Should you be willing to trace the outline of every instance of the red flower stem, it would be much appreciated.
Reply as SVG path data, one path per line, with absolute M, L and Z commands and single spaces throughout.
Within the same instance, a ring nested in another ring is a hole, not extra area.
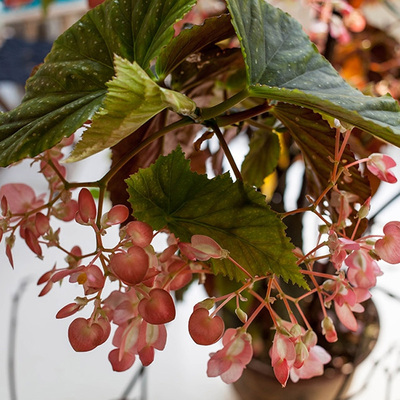
M 232 258 L 228 255 L 227 258 L 234 264 L 243 272 L 252 280 L 255 278 L 244 268 Z
M 339 163 L 341 159 L 345 150 L 345 148 L 346 146 L 351 133 L 351 130 L 347 130 L 344 136 L 343 140 L 338 156 L 337 160 Z M 339 134 L 340 136 L 340 133 Z
M 317 207 L 322 200 L 329 191 L 334 187 L 334 183 L 332 182 L 331 181 L 328 185 L 320 195 L 316 201 L 314 203 L 314 207 Z
M 98 295 L 95 298 L 94 307 L 93 311 L 90 317 L 89 326 L 91 326 L 93 324 L 95 316 L 96 316 L 98 308 L 101 306 L 101 300 Z
M 300 259 L 297 261 L 297 265 L 299 265 L 305 261 L 305 260 L 315 252 L 322 247 L 324 247 L 326 244 L 326 242 L 322 242 L 313 249 L 310 251 Z M 325 258 L 325 257 L 326 256 L 322 257 Z
M 263 308 L 265 307 L 267 308 L 269 312 L 274 325 L 274 326 L 278 326 L 277 320 L 276 320 L 274 311 L 273 311 L 269 300 L 272 287 L 272 278 L 269 280 L 266 298 L 264 299 L 257 293 L 251 289 L 249 289 L 249 293 L 251 294 L 261 302 L 259 303 L 261 303 L 243 326 L 244 329 L 247 329 L 248 327 L 256 317 Z
M 361 220 L 362 219 L 358 218 L 355 226 L 350 239 L 353 240 L 354 240 L 354 238 L 357 232 L 357 230 L 360 224 Z
M 341 134 L 339 128 L 336 129 L 335 148 L 335 157 L 333 170 L 331 176 L 331 181 L 325 189 L 314 203 L 315 208 L 319 204 L 328 192 L 335 186 L 338 179 L 341 174 L 341 171 L 338 172 L 338 167 L 346 146 L 351 133 L 351 131 L 347 130 L 342 143 L 340 147 L 340 138 Z
M 268 307 L 266 303 L 264 302 L 266 301 L 262 301 L 255 311 L 254 311 L 245 323 L 242 328 L 245 330 L 247 330 L 250 325 L 261 311 L 265 307 L 269 308 Z M 272 313 L 270 317 L 274 318 L 272 315 Z M 270 312 L 270 314 L 272 310 L 269 310 Z M 274 325 L 276 322 L 275 320 Z
M 225 301 L 226 299 L 227 298 L 232 295 L 232 293 L 228 293 L 228 294 L 221 296 L 220 296 L 216 298 L 212 298 L 214 301 L 215 302 Z M 234 296 L 230 297 L 233 298 L 233 297 Z
M 316 209 L 312 209 L 312 212 L 316 215 L 323 221 L 325 225 L 329 226 L 332 224 L 326 220 Z
M 234 292 L 214 299 L 215 303 L 219 301 L 224 300 L 215 310 L 210 316 L 212 317 L 228 303 L 232 298 L 236 297 L 237 301 L 237 305 L 239 308 L 239 296 L 240 294 L 254 283 L 254 281 L 248 281 L 248 282 L 244 284 L 241 288 Z M 256 280 L 260 280 L 265 278 L 260 278 Z
M 280 295 L 280 296 L 283 301 L 288 313 L 290 319 L 292 323 L 297 324 L 297 320 L 293 312 L 287 299 L 286 295 L 281 288 L 278 282 L 275 278 L 273 278 L 274 284 Z
M 315 278 L 315 275 L 320 273 L 317 273 L 311 270 L 311 267 L 307 266 L 309 269 L 311 274 L 309 275 L 313 283 L 315 288 L 317 291 L 318 296 L 321 306 L 322 311 L 324 315 L 325 318 L 327 315 L 321 291 L 322 291 L 321 288 Z
M 88 265 L 87 265 L 88 267 L 93 265 L 96 260 L 101 256 L 102 252 L 102 250 L 99 250 L 95 255 Z
M 302 300 L 316 292 L 317 290 L 318 289 L 314 288 L 304 294 L 303 295 L 296 298 L 292 297 L 288 295 L 286 295 L 287 299 L 293 302 L 294 303 L 296 303 Z
M 135 287 L 135 291 L 138 292 L 144 296 L 142 297 L 148 298 L 150 297 L 148 293 L 149 292 L 147 292 L 140 287 L 141 286 L 136 285 Z
M 57 167 L 54 164 L 51 158 L 47 159 L 44 157 L 39 157 L 48 164 L 54 171 L 57 175 L 59 179 L 60 179 L 64 186 L 64 188 L 67 184 L 68 186 L 68 182 L 64 177 L 59 171 Z
M 237 295 L 236 293 L 230 293 L 222 303 L 217 307 L 215 309 L 210 315 L 211 318 L 213 318 L 223 307 Z
M 363 240 L 368 239 L 378 239 L 376 238 L 380 239 L 385 237 L 385 235 L 370 235 L 366 236 L 363 236 L 362 238 Z
M 353 166 L 361 164 L 361 163 L 369 161 L 369 158 L 362 158 L 364 159 L 360 159 L 353 162 L 349 164 L 344 166 L 345 169 L 348 169 L 352 167 Z
M 300 273 L 310 276 L 316 276 L 328 279 L 334 279 L 337 277 L 331 274 L 322 273 L 311 270 L 307 271 L 308 270 L 300 270 Z
M 283 213 L 280 215 L 281 219 L 283 219 L 291 215 L 292 215 L 309 211 L 313 211 L 313 207 L 302 207 L 304 208 L 299 208 L 294 210 Z
M 304 313 L 301 307 L 297 300 L 295 303 L 295 305 L 308 330 L 313 330 Z

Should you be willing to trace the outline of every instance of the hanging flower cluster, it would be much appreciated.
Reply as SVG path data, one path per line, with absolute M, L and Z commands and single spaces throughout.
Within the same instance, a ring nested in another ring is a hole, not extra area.
M 301 272 L 309 278 L 311 289 L 296 299 L 285 293 L 276 275 L 253 276 L 234 260 L 226 249 L 221 248 L 212 238 L 202 235 L 193 235 L 190 243 L 181 241 L 170 233 L 166 249 L 158 254 L 151 243 L 156 233 L 149 224 L 139 221 L 127 221 L 130 213 L 125 205 L 116 205 L 103 213 L 104 192 L 97 204 L 88 188 L 66 181 L 66 168 L 61 166 L 62 148 L 70 142 L 65 142 L 37 157 L 41 173 L 48 182 L 49 194 L 37 196 L 31 187 L 23 183 L 7 184 L 0 188 L 1 207 L 0 236 L 6 242 L 6 253 L 13 266 L 12 250 L 17 232 L 37 257 L 43 258 L 43 246 L 55 247 L 66 254 L 65 263 L 62 267 L 54 266 L 39 279 L 38 284 L 43 286 L 38 296 L 46 295 L 57 282 L 68 279 L 70 283 L 82 286 L 82 295 L 58 311 L 56 318 L 71 317 L 83 310 L 90 309 L 90 317 L 75 317 L 69 326 L 68 337 L 73 349 L 78 352 L 90 351 L 104 343 L 110 336 L 112 323 L 116 327 L 112 342 L 115 348 L 109 353 L 109 360 L 114 371 L 123 371 L 131 367 L 138 356 L 144 367 L 154 362 L 155 350 L 163 350 L 166 344 L 167 334 L 166 324 L 174 320 L 176 313 L 173 292 L 190 284 L 196 276 L 201 282 L 205 275 L 213 273 L 208 263 L 209 259 L 228 259 L 248 277 L 240 288 L 217 298 L 208 298 L 194 306 L 188 325 L 189 335 L 198 345 L 210 345 L 222 339 L 223 348 L 211 355 L 207 370 L 209 377 L 220 376 L 226 384 L 236 381 L 253 357 L 252 340 L 248 328 L 260 312 L 266 308 L 270 316 L 275 332 L 270 354 L 271 363 L 277 379 L 284 387 L 290 377 L 294 382 L 323 374 L 323 365 L 330 361 L 330 355 L 317 344 L 317 336 L 301 308 L 302 300 L 317 293 L 323 316 L 321 321 L 322 331 L 328 343 L 337 341 L 336 328 L 327 310 L 333 309 L 341 323 L 351 331 L 357 331 L 357 321 L 353 313 L 363 312 L 362 303 L 371 296 L 370 291 L 382 273 L 378 263 L 379 258 L 395 265 L 400 262 L 400 221 L 386 223 L 381 236 L 367 236 L 354 239 L 355 233 L 349 237 L 345 232 L 346 220 L 354 208 L 355 198 L 331 184 L 312 205 L 309 209 L 290 212 L 312 211 L 320 217 L 325 229 L 321 229 L 315 248 L 304 256 L 299 249 L 295 252 Z M 59 231 L 52 228 L 53 218 L 75 222 L 94 232 L 96 250 L 85 255 L 78 245 L 67 251 L 60 243 Z M 368 170 L 383 181 L 392 183 L 397 181 L 391 170 L 395 164 L 389 156 L 378 154 L 372 155 L 338 170 L 336 162 L 332 174 L 332 182 L 337 182 L 339 176 L 355 164 L 365 163 Z M 332 192 L 333 205 L 337 210 L 339 218 L 334 224 L 317 211 L 319 203 L 328 192 Z M 236 313 L 241 327 L 227 329 L 219 313 L 230 301 L 236 301 Z M 109 227 L 120 225 L 118 242 L 110 249 L 102 243 Z M 331 274 L 314 270 L 314 262 L 323 258 L 330 261 L 336 271 Z M 252 295 L 260 305 L 249 315 L 242 309 L 242 301 Z M 358 209 L 358 224 L 369 212 L 369 199 Z M 265 280 L 267 289 L 264 295 L 254 291 L 253 284 Z M 288 316 L 278 315 L 274 304 L 278 301 L 283 301 Z M 342 148 L 337 148 L 335 158 L 339 161 L 347 140 L 343 140 Z M 108 282 L 117 287 L 107 295 L 103 293 Z M 302 321 L 295 317 L 293 307 L 301 313 Z M 77 200 L 73 199 L 73 191 L 79 187 Z M 326 253 L 322 256 L 317 254 L 325 249 Z

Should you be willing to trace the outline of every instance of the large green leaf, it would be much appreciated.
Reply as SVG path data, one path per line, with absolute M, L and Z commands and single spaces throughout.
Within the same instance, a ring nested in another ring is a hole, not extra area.
M 91 127 L 87 130 L 69 158 L 69 161 L 76 161 L 94 154 L 102 150 L 113 146 L 136 130 L 156 114 L 168 107 L 184 115 L 191 115 L 196 110 L 196 104 L 186 96 L 178 92 L 162 88 L 156 84 L 136 62 L 132 63 L 126 60 L 116 56 L 115 61 L 116 76 L 107 84 L 108 92 L 102 108 L 95 114 Z
M 21 105 L 14 110 L 0 115 L 0 166 L 4 166 L 28 156 L 33 156 L 55 145 L 65 136 L 69 136 L 79 128 L 87 119 L 91 118 L 101 105 L 107 90 L 106 84 L 114 75 L 113 60 L 115 54 L 130 61 L 136 61 L 143 69 L 148 70 L 150 61 L 155 58 L 174 35 L 173 24 L 194 6 L 195 0 L 106 0 L 103 4 L 91 10 L 56 40 L 51 51 L 35 75 L 27 81 L 26 94 Z
M 265 197 L 240 181 L 233 183 L 230 177 L 226 174 L 210 180 L 206 176 L 191 172 L 189 164 L 181 150 L 177 149 L 166 157 L 160 157 L 154 165 L 131 176 L 127 181 L 131 204 L 136 218 L 149 224 L 156 230 L 166 227 L 183 241 L 190 241 L 191 235 L 200 234 L 209 236 L 230 252 L 231 256 L 253 275 L 263 275 L 270 272 L 305 287 L 305 282 L 292 254 L 293 246 L 285 234 L 285 226 L 265 202 Z M 212 261 L 215 273 L 226 275 L 237 280 L 244 280 L 246 275 L 226 259 Z
M 227 0 L 237 34 L 240 40 L 247 67 L 247 75 L 250 95 L 278 100 L 302 106 L 327 114 L 347 123 L 358 127 L 378 137 L 400 147 L 400 107 L 389 95 L 378 98 L 366 96 L 346 83 L 326 59 L 321 56 L 302 29 L 301 25 L 289 15 L 269 4 L 264 0 Z

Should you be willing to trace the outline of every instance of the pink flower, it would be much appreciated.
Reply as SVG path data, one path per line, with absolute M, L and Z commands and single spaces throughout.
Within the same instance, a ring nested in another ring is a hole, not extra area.
M 270 351 L 271 363 L 276 377 L 283 387 L 285 387 L 288 379 L 290 371 L 294 364 L 296 359 L 296 355 L 295 346 L 293 342 L 290 337 L 278 331 L 276 331 L 273 342 L 273 344 Z
M 396 166 L 396 162 L 390 157 L 386 155 L 377 153 L 374 153 L 369 156 L 366 164 L 369 171 L 373 174 L 377 176 L 380 180 L 391 183 L 396 183 L 397 179 L 393 173 L 388 170 Z
M 331 260 L 337 270 L 341 268 L 343 262 L 347 256 L 349 252 L 360 249 L 360 245 L 356 242 L 349 239 L 343 238 L 338 238 L 336 233 L 333 230 L 329 235 L 328 241 L 328 245 L 331 255 Z
M 361 312 L 365 309 L 358 303 L 357 295 L 348 283 L 344 279 L 343 275 L 334 281 L 330 280 L 325 281 L 323 286 L 325 290 L 329 290 L 334 292 L 324 300 L 327 302 L 334 301 L 335 311 L 341 323 L 347 328 L 352 331 L 357 331 L 357 321 L 352 312 Z
M 353 206 L 351 204 L 356 202 L 360 199 L 356 194 L 342 190 L 333 190 L 331 197 L 331 205 L 335 208 L 339 215 L 339 223 L 349 217 L 353 210 Z
M 341 323 L 347 328 L 352 331 L 357 331 L 358 325 L 356 318 L 354 316 L 353 312 L 363 312 L 364 308 L 360 304 L 356 303 L 356 304 L 352 306 L 348 303 L 344 303 L 341 305 L 337 302 L 334 303 L 335 309 L 336 315 L 337 315 Z
M 85 295 L 92 294 L 97 292 L 103 288 L 105 283 L 105 279 L 103 271 L 99 267 L 95 265 L 90 265 L 90 266 L 79 268 L 79 272 L 72 273 L 69 280 L 72 284 L 76 282 L 83 285 Z
M 44 205 L 43 196 L 36 197 L 34 190 L 29 186 L 25 184 L 21 183 L 12 183 L 3 185 L 0 189 L 0 199 L 4 197 L 7 199 L 8 207 L 12 214 L 22 214 Z
M 138 354 L 141 361 L 144 366 L 148 366 L 153 362 L 154 358 L 154 349 L 163 350 L 165 346 L 167 337 L 167 333 L 165 325 L 161 324 L 157 325 L 149 324 L 145 321 L 142 321 L 139 332 L 139 336 L 137 346 Z
M 116 325 L 122 325 L 126 323 L 133 318 L 137 317 L 138 313 L 138 306 L 139 300 L 136 294 L 135 290 L 131 289 L 126 292 L 114 291 L 103 301 L 104 305 L 103 309 L 107 314 L 109 318 L 113 320 Z
M 324 364 L 326 364 L 332 359 L 328 352 L 320 346 L 316 345 L 309 349 L 309 354 L 304 363 L 300 368 L 293 367 L 290 372 L 290 377 L 293 382 L 296 382 L 300 379 L 309 379 L 313 377 L 322 375 L 324 371 Z
M 104 214 L 103 215 L 101 221 L 103 227 L 106 228 L 110 226 L 120 224 L 124 222 L 129 216 L 129 210 L 125 205 L 119 204 L 114 206 L 109 210 L 109 211 Z
M 226 383 L 232 383 L 238 380 L 242 374 L 243 370 L 251 360 L 253 355 L 253 351 L 251 343 L 251 335 L 240 329 L 235 329 L 231 328 L 226 330 L 222 340 L 224 348 L 212 354 L 208 363 L 207 374 L 210 377 L 221 376 L 221 379 Z
M 222 249 L 214 240 L 207 236 L 201 235 L 193 235 L 191 239 L 191 243 L 179 243 L 179 248 L 183 254 L 191 260 L 207 261 L 211 258 L 215 258 L 218 259 L 222 258 L 226 258 L 228 254 L 227 250 Z
M 347 274 L 348 280 L 353 286 L 368 289 L 375 286 L 377 281 L 376 277 L 382 275 L 382 272 L 379 267 L 376 261 L 372 259 L 372 258 L 366 250 L 361 249 L 356 251 L 349 255 L 345 261 L 346 264 L 349 268 Z
M 381 239 L 377 240 L 375 244 L 375 250 L 379 257 L 385 261 L 389 263 L 394 264 L 400 263 L 400 221 L 391 221 L 384 226 L 383 231 L 385 236 Z
M 136 317 L 125 324 L 118 327 L 115 332 L 112 342 L 112 344 L 118 348 L 119 352 L 119 359 L 121 359 L 125 353 L 137 354 L 137 348 L 139 336 L 139 332 L 142 321 L 141 317 Z

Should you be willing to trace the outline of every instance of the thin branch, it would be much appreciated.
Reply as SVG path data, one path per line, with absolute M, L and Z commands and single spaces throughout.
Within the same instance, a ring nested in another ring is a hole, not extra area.
M 25 278 L 20 284 L 13 297 L 11 309 L 11 315 L 9 327 L 8 355 L 8 376 L 10 395 L 10 400 L 17 400 L 17 393 L 16 376 L 15 367 L 16 349 L 17 327 L 17 319 L 19 304 L 21 297 L 24 292 L 26 287 L 30 280 L 30 278 Z
M 145 369 L 142 365 L 138 371 L 137 371 L 129 382 L 126 388 L 121 396 L 120 400 L 128 400 L 128 396 L 131 392 L 135 386 L 140 377 L 141 378 L 143 379 L 145 375 Z M 142 386 L 142 391 L 144 391 L 143 384 Z M 142 397 L 144 400 L 143 396 Z M 143 374 L 143 378 L 142 376 Z
M 235 162 L 231 152 L 220 129 L 218 125 L 214 120 L 210 120 L 208 123 L 209 127 L 213 130 L 216 135 L 217 136 L 221 146 L 235 175 L 236 179 L 240 181 L 244 181 L 243 180 L 242 176 Z

